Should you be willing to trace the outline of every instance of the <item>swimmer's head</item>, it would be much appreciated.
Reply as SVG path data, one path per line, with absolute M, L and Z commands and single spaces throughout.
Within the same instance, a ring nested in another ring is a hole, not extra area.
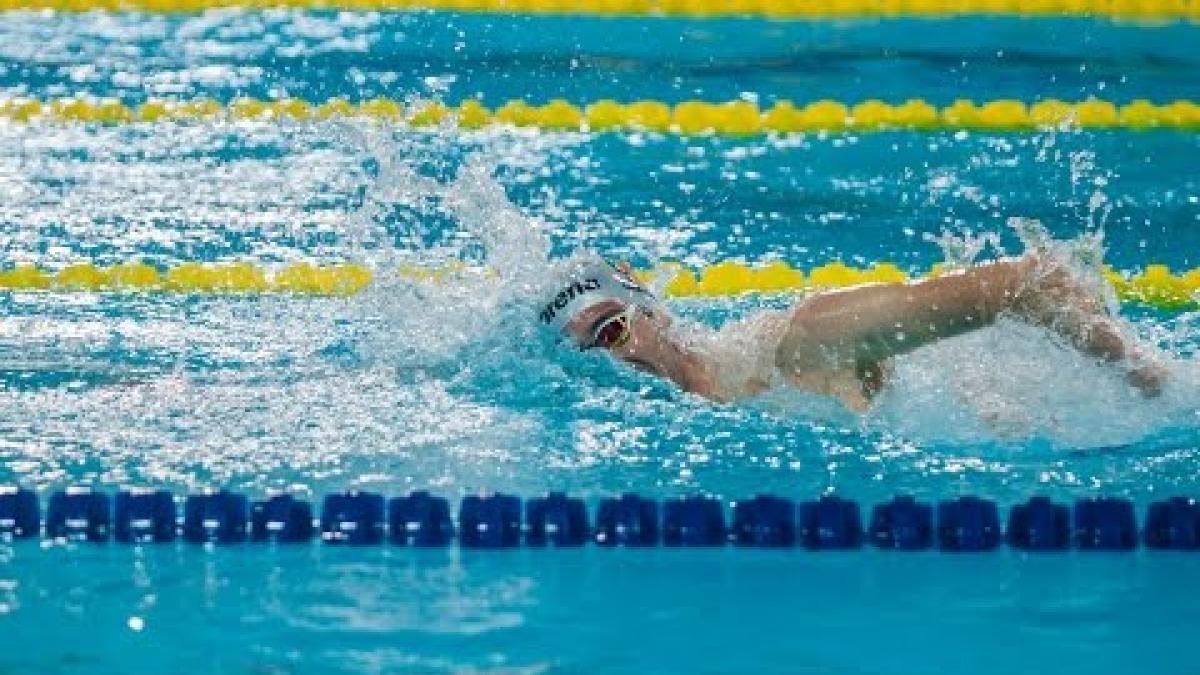
M 549 289 L 549 293 L 537 307 L 539 324 L 553 330 L 557 336 L 563 334 L 574 319 L 586 313 L 592 314 L 608 307 L 618 311 L 631 306 L 648 307 L 655 306 L 655 299 L 648 290 L 629 275 L 619 270 L 598 256 L 589 254 L 567 263 L 558 279 Z
M 538 321 L 558 335 L 567 337 L 582 349 L 601 348 L 614 358 L 637 368 L 682 384 L 691 391 L 708 385 L 698 381 L 696 362 L 686 347 L 672 332 L 672 317 L 647 289 L 626 273 L 591 254 L 578 257 L 563 265 L 538 308 Z

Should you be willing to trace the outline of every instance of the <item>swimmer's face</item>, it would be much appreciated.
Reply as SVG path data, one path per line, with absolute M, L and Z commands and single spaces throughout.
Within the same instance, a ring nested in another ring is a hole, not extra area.
M 669 318 L 660 313 L 641 306 L 631 306 L 616 300 L 607 300 L 582 310 L 566 327 L 566 332 L 581 348 L 604 347 L 615 357 L 642 369 L 661 374 L 665 371 L 664 363 L 667 353 L 664 349 L 668 339 L 663 329 L 669 324 Z

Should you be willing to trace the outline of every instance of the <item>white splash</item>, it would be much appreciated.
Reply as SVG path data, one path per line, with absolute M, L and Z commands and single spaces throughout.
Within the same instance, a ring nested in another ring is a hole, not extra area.
M 885 389 L 868 421 L 873 426 L 930 443 L 978 442 L 992 440 L 1023 442 L 1038 438 L 1066 448 L 1104 447 L 1136 442 L 1171 426 L 1193 424 L 1200 395 L 1200 370 L 1194 362 L 1174 361 L 1169 364 L 1170 378 L 1162 395 L 1149 400 L 1128 384 L 1120 366 L 1100 363 L 1052 338 L 1045 330 L 1012 320 L 1002 320 L 991 328 L 936 343 L 896 359 L 893 383 Z
M 895 360 L 895 375 L 870 414 L 859 419 L 823 399 L 778 386 L 747 405 L 811 421 L 828 421 L 896 433 L 927 442 L 1022 441 L 1039 438 L 1064 447 L 1097 447 L 1133 442 L 1174 424 L 1190 423 L 1200 396 L 1200 372 L 1191 364 L 1165 357 L 1172 375 L 1164 395 L 1149 401 L 1127 384 L 1120 366 L 1100 363 L 1065 346 L 1042 329 L 1004 319 L 991 328 L 932 344 Z M 552 261 L 546 224 L 515 207 L 496 178 L 498 159 L 482 151 L 466 159 L 452 180 L 441 182 L 418 175 L 395 154 L 377 159 L 378 177 L 356 226 L 362 240 L 379 240 L 370 223 L 382 212 L 371 206 L 393 199 L 451 220 L 458 229 L 456 248 L 399 250 L 373 257 L 377 261 L 468 260 L 466 241 L 477 254 L 439 284 L 395 277 L 375 285 L 356 302 L 358 317 L 375 326 L 362 336 L 370 354 L 404 369 L 477 359 L 461 367 L 493 372 L 516 365 L 521 357 L 513 343 L 525 342 L 537 329 L 526 315 L 565 261 Z M 1026 252 L 1036 253 L 1064 269 L 1116 310 L 1116 298 L 1102 276 L 1103 236 L 1099 230 L 1071 240 L 1055 240 L 1038 220 L 1013 217 L 1007 222 Z M 773 354 L 770 337 L 779 331 L 757 331 L 760 345 L 744 344 L 746 340 L 717 349 L 713 344 L 732 333 L 682 321 L 677 326 L 695 344 L 706 344 L 712 353 L 737 356 L 729 362 L 760 372 L 758 353 Z M 968 233 L 930 238 L 941 248 L 949 267 L 968 267 L 989 250 L 1004 256 L 999 232 Z M 387 137 L 364 136 L 378 154 L 399 152 Z M 548 357 L 536 366 L 549 378 L 567 377 Z
M 1008 223 L 1022 243 L 1023 251 L 1043 257 L 1048 268 L 1068 271 L 1076 282 L 1105 302 L 1127 338 L 1169 371 L 1163 394 L 1149 399 L 1129 384 L 1124 363 L 1104 363 L 1079 351 L 1047 330 L 1006 316 L 987 328 L 933 343 L 893 359 L 894 372 L 869 413 L 858 419 L 831 402 L 781 384 L 751 404 L 780 415 L 898 435 L 926 444 L 981 443 L 1026 443 L 1036 439 L 1063 448 L 1093 448 L 1129 444 L 1173 428 L 1194 427 L 1200 416 L 1200 364 L 1155 345 L 1189 344 L 1196 334 L 1186 317 L 1166 336 L 1156 321 L 1137 326 L 1119 317 L 1115 294 L 1102 275 L 1103 235 L 1094 231 L 1066 241 L 1053 239 L 1038 220 L 1012 217 Z M 970 265 L 989 245 L 998 250 L 999 234 L 968 235 L 935 238 L 946 254 L 948 266 Z M 751 354 L 770 350 L 772 335 L 760 335 L 760 344 L 738 344 L 741 363 Z
M 987 232 L 975 235 L 969 231 L 957 235 L 949 231 L 945 231 L 939 236 L 928 234 L 924 235 L 923 239 L 938 246 L 942 253 L 945 267 L 949 270 L 964 269 L 974 263 L 989 246 L 996 250 L 1000 250 L 1000 238 L 997 233 Z
M 528 300 L 531 290 L 537 287 L 547 270 L 550 244 L 541 222 L 522 213 L 507 197 L 495 175 L 499 165 L 480 152 L 467 158 L 452 180 L 441 182 L 414 169 L 413 149 L 398 141 L 393 132 L 369 124 L 348 126 L 349 134 L 376 168 L 367 185 L 362 206 L 349 217 L 346 230 L 355 257 L 374 267 L 374 282 L 348 303 L 343 316 L 358 327 L 355 339 L 368 357 L 408 368 L 418 368 L 458 358 L 462 349 L 477 346 L 490 333 L 515 339 L 513 323 L 503 321 L 507 306 Z M 437 242 L 421 244 L 423 232 L 394 232 L 395 224 L 386 223 L 387 215 L 398 206 L 413 210 L 419 219 L 414 229 L 433 219 L 449 219 L 452 231 Z

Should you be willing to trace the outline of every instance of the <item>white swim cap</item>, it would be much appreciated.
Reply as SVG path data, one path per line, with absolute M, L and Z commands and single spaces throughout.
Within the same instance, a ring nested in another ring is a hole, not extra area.
M 587 308 L 607 300 L 615 300 L 623 303 L 650 306 L 654 301 L 653 295 L 637 281 L 594 254 L 590 254 L 565 264 L 565 272 L 558 283 L 550 289 L 551 295 L 537 307 L 540 324 L 561 332 L 575 316 Z

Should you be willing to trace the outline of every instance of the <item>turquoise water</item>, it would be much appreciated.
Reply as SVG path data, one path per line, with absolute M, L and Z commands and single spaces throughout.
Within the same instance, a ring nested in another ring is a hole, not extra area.
M 507 270 L 511 286 L 470 278 L 434 288 L 391 280 L 350 299 L 17 293 L 0 294 L 0 481 L 46 491 L 72 484 L 293 491 L 310 496 L 357 486 L 393 495 L 425 488 L 454 498 L 486 488 L 528 496 L 559 488 L 591 500 L 628 489 L 659 497 L 703 491 L 726 500 L 766 491 L 804 499 L 830 491 L 869 503 L 903 492 L 930 499 L 977 493 L 1009 505 L 1041 492 L 1063 501 L 1100 494 L 1150 500 L 1200 493 L 1199 315 L 1123 308 L 1130 330 L 1166 352 L 1173 378 L 1162 399 L 1145 402 L 1111 369 L 1087 362 L 1036 330 L 1012 323 L 914 353 L 897 362 L 898 377 L 871 414 L 857 418 L 826 402 L 784 392 L 738 405 L 711 405 L 593 355 L 562 350 L 529 326 L 530 282 L 553 256 L 584 246 L 637 263 L 783 259 L 797 266 L 890 260 L 915 273 L 944 257 L 930 237 L 995 235 L 1005 252 L 1021 250 L 1008 218 L 1035 218 L 1062 241 L 1103 229 L 1109 262 L 1121 270 L 1156 262 L 1187 270 L 1200 264 L 1199 135 L 1175 133 L 891 134 L 732 139 L 514 132 L 398 131 L 352 122 L 212 122 L 122 127 L 0 126 L 0 264 L 146 261 L 165 267 L 187 261 L 435 263 L 463 260 Z M 0 624 L 20 649 L 0 655 L 0 669 L 22 672 L 444 672 L 1013 672 L 1193 672 L 1180 637 L 1194 631 L 1197 560 L 1184 554 L 916 556 L 737 551 L 599 551 L 506 552 L 86 546 L 21 543 L 0 550 Z M 631 21 L 430 15 L 227 11 L 180 17 L 0 15 L 0 96 L 216 97 L 481 98 L 491 105 L 512 98 L 796 99 L 1001 98 L 1198 99 L 1196 27 L 990 20 L 817 23 Z M 679 313 L 711 326 L 789 297 L 673 302 Z

